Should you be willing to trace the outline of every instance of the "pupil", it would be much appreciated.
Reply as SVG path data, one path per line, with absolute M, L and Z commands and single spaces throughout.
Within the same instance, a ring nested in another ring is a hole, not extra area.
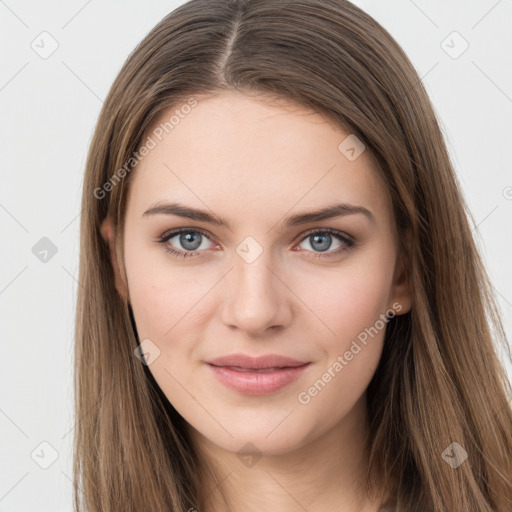
M 313 240 L 312 246 L 322 252 L 328 249 L 330 245 L 330 241 L 331 237 L 329 234 L 321 235 L 316 234 L 312 236 Z M 320 244 L 320 246 L 321 247 L 313 245 L 320 239 L 324 239 L 324 243 Z
M 200 245 L 200 234 L 196 234 L 192 233 L 188 232 L 190 233 L 181 234 L 180 239 L 180 244 L 187 249 L 192 250 L 197 249 Z

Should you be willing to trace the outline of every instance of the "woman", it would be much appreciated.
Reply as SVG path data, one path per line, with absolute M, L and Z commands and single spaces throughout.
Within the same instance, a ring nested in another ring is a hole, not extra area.
M 76 339 L 76 440 L 75 449 L 76 511 L 342 510 L 347 511 L 509 511 L 512 506 L 512 419 L 510 385 L 496 355 L 495 342 L 508 346 L 489 282 L 472 237 L 465 204 L 428 96 L 408 58 L 387 32 L 359 8 L 343 0 L 191 0 L 163 19 L 130 55 L 108 94 L 91 144 L 84 181 Z

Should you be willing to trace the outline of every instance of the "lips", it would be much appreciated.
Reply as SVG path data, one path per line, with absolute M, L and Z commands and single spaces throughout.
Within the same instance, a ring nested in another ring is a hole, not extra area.
M 232 369 L 243 371 L 267 370 L 298 367 L 308 363 L 305 361 L 301 361 L 291 358 L 274 354 L 270 354 L 257 357 L 254 357 L 243 354 L 232 354 L 227 356 L 221 357 L 207 361 L 207 363 L 214 366 L 231 368 Z
M 260 369 L 254 368 L 243 368 L 236 366 L 221 366 L 224 368 L 229 369 L 235 371 L 245 372 L 264 373 L 268 373 L 273 371 L 280 370 L 287 367 L 277 367 Z
M 233 354 L 228 356 L 214 359 L 206 362 L 208 366 L 219 381 L 229 388 L 245 395 L 266 395 L 277 391 L 297 380 L 311 363 L 273 354 L 257 357 L 253 357 L 242 354 Z

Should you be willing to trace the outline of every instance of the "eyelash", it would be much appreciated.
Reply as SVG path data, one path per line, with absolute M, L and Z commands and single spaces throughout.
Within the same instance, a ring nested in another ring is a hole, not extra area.
M 328 233 L 334 236 L 345 245 L 331 252 L 308 254 L 307 257 L 320 258 L 328 258 L 337 256 L 354 248 L 356 244 L 356 242 L 341 232 L 330 228 L 326 228 L 324 229 L 313 229 L 305 233 L 299 242 L 302 243 L 305 239 L 314 234 L 323 234 Z M 171 246 L 167 243 L 170 239 L 179 234 L 184 233 L 199 233 L 209 239 L 210 237 L 207 232 L 199 228 L 190 229 L 188 228 L 181 228 L 163 234 L 157 241 L 163 245 L 166 251 L 174 256 L 183 258 L 188 257 L 199 257 L 201 251 L 180 251 Z M 306 251 L 309 253 L 312 251 Z

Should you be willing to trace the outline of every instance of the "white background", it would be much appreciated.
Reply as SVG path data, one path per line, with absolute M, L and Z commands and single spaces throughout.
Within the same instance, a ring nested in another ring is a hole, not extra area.
M 0 0 L 0 146 L 0 225 L 1 229 L 0 274 L 0 324 L 2 328 L 2 369 L 0 373 L 0 512 L 55 512 L 72 510 L 71 451 L 74 421 L 72 368 L 74 312 L 77 283 L 80 201 L 86 152 L 103 99 L 128 54 L 159 20 L 181 2 L 149 0 L 145 2 L 84 0 L 36 2 L 32 1 Z M 356 3 L 380 22 L 402 45 L 425 83 L 439 117 L 455 165 L 476 224 L 475 232 L 501 307 L 509 339 L 512 333 L 512 230 L 512 150 L 512 0 L 447 1 L 397 0 L 384 2 L 360 0 Z M 56 51 L 44 60 L 30 45 L 45 30 L 59 43 Z M 44 264 L 32 253 L 32 248 L 42 237 L 50 238 L 58 252 Z M 452 46 L 452 53 L 462 48 L 462 40 L 450 33 L 457 31 L 470 45 L 456 60 L 447 54 L 441 43 Z M 31 458 L 50 461 L 51 449 L 40 442 L 48 442 L 59 456 L 48 469 L 43 469 Z

